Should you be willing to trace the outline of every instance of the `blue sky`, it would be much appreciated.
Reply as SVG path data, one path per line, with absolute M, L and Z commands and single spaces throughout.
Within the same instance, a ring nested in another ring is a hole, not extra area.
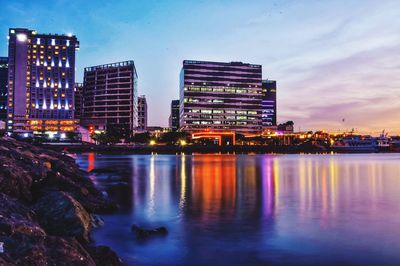
M 297 129 L 347 129 L 356 128 L 360 131 L 375 133 L 383 129 L 399 134 L 400 128 L 400 1 L 354 1 L 348 0 L 338 1 L 130 1 L 10 1 L 0 0 L 2 13 L 0 17 L 0 32 L 4 37 L 0 45 L 0 55 L 7 55 L 7 42 L 6 37 L 9 27 L 27 27 L 43 33 L 74 33 L 80 41 L 81 48 L 77 55 L 77 81 L 82 81 L 84 67 L 94 65 L 134 59 L 139 77 L 139 93 L 147 96 L 149 108 L 149 125 L 167 125 L 170 101 L 178 97 L 179 73 L 183 59 L 226 61 L 239 61 L 262 64 L 264 78 L 275 79 L 278 83 L 278 121 L 294 120 Z

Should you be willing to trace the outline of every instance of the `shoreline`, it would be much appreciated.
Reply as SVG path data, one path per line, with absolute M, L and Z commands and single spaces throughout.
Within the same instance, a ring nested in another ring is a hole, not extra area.
M 338 152 L 326 147 L 306 145 L 302 146 L 276 146 L 254 145 L 219 146 L 187 145 L 189 146 L 167 145 L 144 146 L 134 145 L 111 145 L 113 146 L 88 144 L 80 145 L 62 145 L 42 144 L 43 148 L 61 152 L 62 151 L 70 153 L 79 153 L 92 152 L 108 154 L 183 154 L 194 154 L 198 153 L 203 154 L 213 154 L 217 153 L 226 154 L 301 154 L 305 153 L 314 154 L 329 154 L 333 153 L 344 154 L 356 154 L 393 153 L 398 153 L 398 151 L 391 151 L 359 152 Z

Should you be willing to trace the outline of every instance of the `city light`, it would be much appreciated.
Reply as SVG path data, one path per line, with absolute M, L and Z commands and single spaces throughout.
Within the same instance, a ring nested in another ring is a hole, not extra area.
M 22 33 L 20 33 L 16 35 L 18 41 L 21 42 L 26 42 L 27 40 L 27 35 Z
M 156 144 L 156 141 L 154 140 L 150 140 L 149 144 L 152 146 Z

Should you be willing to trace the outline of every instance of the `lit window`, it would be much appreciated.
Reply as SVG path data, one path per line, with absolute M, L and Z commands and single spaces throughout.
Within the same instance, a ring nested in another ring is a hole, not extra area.
M 53 45 L 54 47 L 55 43 L 55 39 L 52 39 L 51 41 L 51 45 Z

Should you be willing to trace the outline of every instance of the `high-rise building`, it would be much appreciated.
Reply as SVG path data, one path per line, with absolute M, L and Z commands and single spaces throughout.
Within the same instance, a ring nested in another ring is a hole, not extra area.
M 218 62 L 190 61 L 184 60 L 181 73 L 180 92 L 180 126 L 181 130 L 189 132 L 209 130 L 216 131 L 234 131 L 246 135 L 257 134 L 261 132 L 262 126 L 261 116 L 262 78 L 262 66 L 258 65 L 239 62 L 222 63 Z
M 263 80 L 262 83 L 262 122 L 263 128 L 273 127 L 277 126 L 277 113 L 276 90 L 276 81 L 272 80 Z
M 116 127 L 130 134 L 136 128 L 138 118 L 137 95 L 137 80 L 138 78 L 135 66 L 133 61 L 120 62 L 84 68 L 83 112 L 82 115 L 83 118 L 81 124 L 85 126 L 104 126 L 105 128 L 112 127 Z
M 7 117 L 7 93 L 8 73 L 8 57 L 0 57 L 0 120 L 5 121 Z
M 70 35 L 46 34 L 40 34 L 34 30 L 13 28 L 9 30 L 9 45 L 8 98 L 7 130 L 15 132 L 46 132 L 50 135 L 61 132 L 76 130 L 76 123 L 73 110 L 75 74 L 75 52 L 79 47 L 79 43 L 76 36 Z
M 171 112 L 169 122 L 170 125 L 168 126 L 170 127 L 172 131 L 177 131 L 179 128 L 179 115 L 180 101 L 178 100 L 172 100 L 171 103 Z
M 147 127 L 147 103 L 145 95 L 141 95 L 143 96 L 138 97 L 138 131 L 146 131 Z
M 77 119 L 81 119 L 82 110 L 83 106 L 82 107 L 83 101 L 82 99 L 83 95 L 83 83 L 75 83 L 74 88 L 74 118 Z

